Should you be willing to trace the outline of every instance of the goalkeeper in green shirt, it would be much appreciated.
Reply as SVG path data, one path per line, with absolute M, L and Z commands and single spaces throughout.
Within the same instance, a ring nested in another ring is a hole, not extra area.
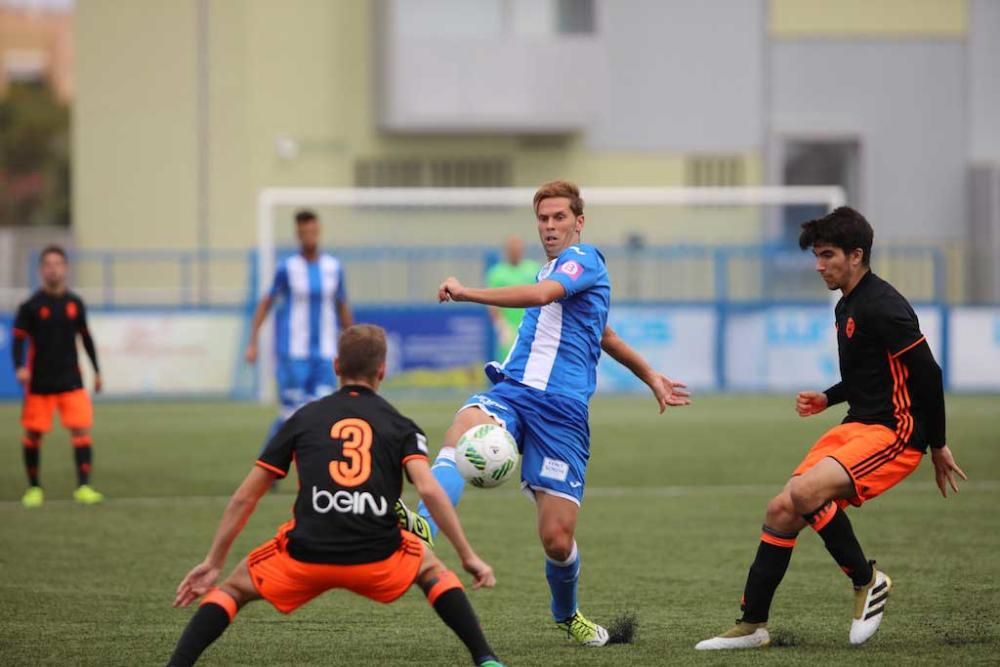
M 486 273 L 486 286 L 490 288 L 535 284 L 540 265 L 535 261 L 524 258 L 524 242 L 518 237 L 510 237 L 505 244 L 504 250 L 505 260 L 493 265 Z M 523 308 L 505 308 L 489 307 L 488 311 L 493 324 L 496 337 L 496 360 L 502 362 L 506 359 L 515 338 L 524 313 Z

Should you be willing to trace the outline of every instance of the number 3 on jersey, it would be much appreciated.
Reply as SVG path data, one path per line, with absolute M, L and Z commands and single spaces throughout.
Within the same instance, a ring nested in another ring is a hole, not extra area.
M 329 472 L 333 480 L 338 484 L 344 487 L 356 487 L 367 481 L 371 474 L 371 448 L 373 441 L 373 432 L 369 423 L 361 419 L 349 418 L 338 421 L 331 427 L 330 434 L 331 439 L 342 441 L 342 454 L 345 460 L 334 460 L 329 463 Z

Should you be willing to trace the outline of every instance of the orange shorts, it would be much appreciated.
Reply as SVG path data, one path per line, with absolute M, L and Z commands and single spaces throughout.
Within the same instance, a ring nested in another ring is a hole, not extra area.
M 401 597 L 415 581 L 424 555 L 423 542 L 412 533 L 402 530 L 402 545 L 391 555 L 382 561 L 352 565 L 309 563 L 293 559 L 285 549 L 287 542 L 286 534 L 294 524 L 290 522 L 282 526 L 276 537 L 266 542 L 250 553 L 247 560 L 251 579 L 259 594 L 279 611 L 288 614 L 330 589 L 345 589 L 381 603 L 389 603 Z
M 857 423 L 848 423 L 836 426 L 823 435 L 813 446 L 792 475 L 801 475 L 825 457 L 830 457 L 837 461 L 851 477 L 855 490 L 855 497 L 837 500 L 842 508 L 848 503 L 857 506 L 880 495 L 900 482 L 917 468 L 924 453 L 904 444 L 891 429 L 881 425 L 869 425 Z
M 21 424 L 25 430 L 45 433 L 51 430 L 54 412 L 58 409 L 63 426 L 69 429 L 90 429 L 93 422 L 93 410 L 90 398 L 86 390 L 82 389 L 53 394 L 38 394 L 28 393 L 23 401 Z

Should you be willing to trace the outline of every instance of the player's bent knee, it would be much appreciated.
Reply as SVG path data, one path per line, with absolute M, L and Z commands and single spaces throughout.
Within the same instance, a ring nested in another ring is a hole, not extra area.
M 768 502 L 766 510 L 766 516 L 768 520 L 782 521 L 792 516 L 796 516 L 794 505 L 788 493 L 784 492 L 774 497 Z
M 819 488 L 809 480 L 802 477 L 795 477 L 789 486 L 788 492 L 789 498 L 796 513 L 801 515 L 812 511 L 829 500 L 820 488 Z
M 796 511 L 789 494 L 784 491 L 768 502 L 765 519 L 765 526 L 777 530 L 785 532 L 796 532 L 801 529 L 803 520 L 800 513 Z
M 555 530 L 551 531 L 544 531 L 541 536 L 543 549 L 547 557 L 555 561 L 566 561 L 572 554 L 574 543 L 574 537 L 572 532 L 564 530 Z

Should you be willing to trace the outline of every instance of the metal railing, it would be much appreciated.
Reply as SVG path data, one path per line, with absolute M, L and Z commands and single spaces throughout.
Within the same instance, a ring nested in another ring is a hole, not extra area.
M 620 302 L 687 303 L 824 302 L 830 295 L 815 273 L 811 254 L 776 246 L 711 245 L 674 245 L 644 247 L 614 246 L 602 248 L 612 278 L 614 298 Z M 94 308 L 177 308 L 243 307 L 257 299 L 259 260 L 254 250 L 84 250 L 71 253 L 72 286 Z M 348 247 L 332 251 L 344 263 L 349 299 L 356 304 L 417 304 L 434 302 L 438 282 L 453 274 L 469 284 L 480 284 L 486 269 L 500 258 L 497 248 L 482 246 L 397 247 Z M 914 303 L 942 303 L 946 302 L 946 256 L 937 247 L 887 246 L 877 249 L 872 269 L 890 281 Z M 37 255 L 28 258 L 29 286 L 38 286 Z M 295 251 L 287 248 L 278 251 L 279 258 Z

